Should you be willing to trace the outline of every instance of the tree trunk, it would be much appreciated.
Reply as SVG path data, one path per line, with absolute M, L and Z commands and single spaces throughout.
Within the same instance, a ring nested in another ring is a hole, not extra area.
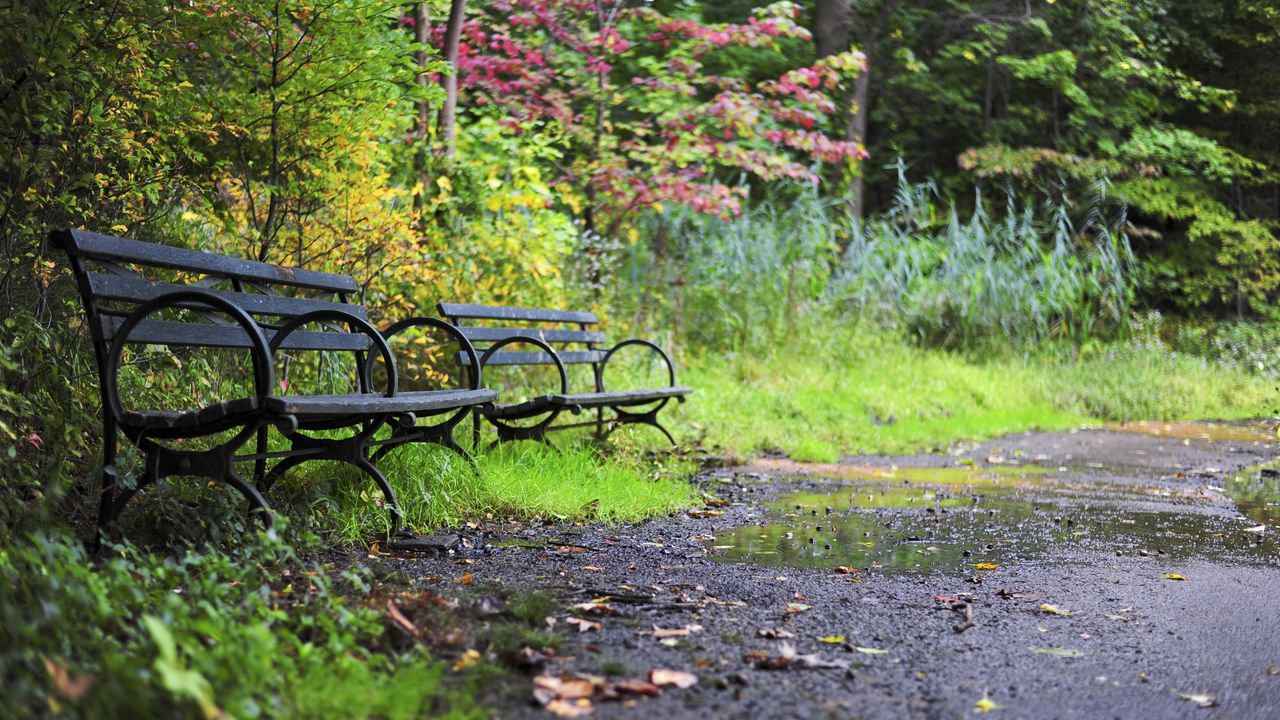
M 851 41 L 850 33 L 852 17 L 850 0 L 817 0 L 815 9 L 813 34 L 816 58 L 821 58 L 840 53 L 849 49 Z
M 444 41 L 445 60 L 450 64 L 452 71 L 444 78 L 445 99 L 439 115 L 439 129 L 445 157 L 452 161 L 456 153 L 455 132 L 455 113 L 457 101 L 457 68 L 459 37 L 465 14 L 465 0 L 452 0 Z
M 855 78 L 852 100 L 853 107 L 846 133 L 846 138 L 851 141 L 866 145 L 868 117 L 868 107 L 870 91 L 870 62 Z M 850 181 L 849 194 L 849 209 L 851 216 L 860 220 L 864 214 L 864 174 L 861 167 L 855 167 Z
M 850 99 L 851 111 L 845 131 L 845 139 L 866 146 L 871 80 L 872 58 L 879 35 L 901 0 L 883 0 L 860 3 L 859 11 L 855 13 L 849 0 L 817 0 L 813 31 L 816 55 L 820 58 L 846 51 L 850 48 L 855 28 L 860 30 L 860 46 L 867 58 L 867 67 L 856 76 Z M 864 172 L 855 167 L 849 180 L 848 197 L 848 208 L 852 216 L 861 219 L 865 210 Z
M 414 168 L 423 191 L 414 197 L 414 210 L 421 211 L 430 186 L 430 180 L 428 172 L 430 105 L 427 99 L 419 101 L 413 129 L 413 134 L 418 144 L 414 160 Z M 420 47 L 416 54 L 418 72 L 415 79 L 417 84 L 425 89 L 431 80 L 425 70 L 428 62 L 428 55 L 426 49 L 430 37 L 428 9 L 425 0 L 420 0 L 414 7 L 415 41 Z

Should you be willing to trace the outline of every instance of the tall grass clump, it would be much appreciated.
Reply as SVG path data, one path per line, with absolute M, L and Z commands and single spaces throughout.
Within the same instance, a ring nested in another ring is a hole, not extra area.
M 902 334 L 925 348 L 989 352 L 1055 338 L 1076 343 L 1124 334 L 1136 275 L 1122 211 L 1108 218 L 1107 183 L 1098 181 L 1079 199 L 1046 199 L 1018 196 L 1011 189 L 1000 203 L 977 196 L 970 212 L 943 198 L 933 182 L 911 183 L 899 162 L 899 184 L 893 205 L 885 212 L 864 222 L 849 217 L 844 205 L 805 189 L 764 199 L 738 217 L 716 218 L 674 208 L 645 218 L 647 242 L 626 251 L 615 306 L 637 324 L 674 332 L 676 339 L 697 350 L 759 353 L 786 344 L 800 334 L 828 335 L 832 322 L 851 327 L 865 323 Z
M 822 310 L 838 258 L 839 236 L 845 224 L 837 205 L 810 189 L 791 198 L 762 202 L 736 218 L 711 217 L 675 206 L 644 218 L 642 236 L 649 239 L 624 253 L 614 307 L 634 325 L 651 327 L 655 332 L 672 331 L 677 341 L 692 348 L 733 353 L 773 346 L 794 332 L 797 319 Z
M 1075 207 L 1064 201 L 1037 203 L 1009 192 L 997 213 L 979 196 L 966 220 L 953 202 L 944 206 L 933 182 L 909 184 L 900 165 L 897 198 L 888 212 L 865 223 L 852 223 L 850 241 L 828 292 L 833 305 L 902 330 L 925 347 L 965 350 L 988 350 L 1056 338 L 1078 343 L 1123 332 L 1133 292 L 1134 259 L 1122 227 L 1124 214 L 1110 220 L 1105 217 L 1106 184 L 1099 181 Z

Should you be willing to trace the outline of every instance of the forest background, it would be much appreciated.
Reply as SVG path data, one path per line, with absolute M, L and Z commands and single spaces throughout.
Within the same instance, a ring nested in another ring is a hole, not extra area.
M 617 332 L 659 336 L 700 392 L 676 422 L 682 441 L 738 454 L 780 449 L 799 459 L 833 460 L 848 452 L 922 449 L 1013 430 L 1106 420 L 1260 416 L 1272 411 L 1280 304 L 1280 10 L 1265 0 L 968 1 L 824 0 L 815 3 L 546 1 L 237 0 L 233 2 L 29 0 L 0 5 L 0 376 L 0 520 L 11 538 L 64 526 L 42 545 L 10 548 L 8 572 L 79 562 L 63 532 L 91 513 L 99 429 L 95 371 L 71 274 L 46 232 L 64 225 L 355 276 L 374 315 L 385 322 L 452 301 L 595 308 Z M 612 506 L 571 497 L 565 510 L 456 489 L 416 518 L 419 528 L 490 511 L 607 518 Z M 32 673 L 32 693 L 52 683 L 38 656 L 98 663 L 135 640 L 166 656 L 163 625 L 129 625 L 92 650 L 61 649 L 4 656 Z M 173 702 L 199 702 L 202 694 L 170 677 Z M 5 628 L 42 627 L 19 602 Z M 188 373 L 177 386 L 212 382 Z M 616 460 L 576 457 L 593 468 Z

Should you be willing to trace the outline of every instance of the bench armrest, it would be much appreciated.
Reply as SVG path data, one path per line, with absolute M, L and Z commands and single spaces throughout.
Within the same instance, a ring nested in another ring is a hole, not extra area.
M 601 363 L 598 375 L 598 390 L 604 393 L 604 372 L 610 359 L 619 350 L 625 347 L 638 345 L 646 347 L 657 353 L 667 367 L 669 379 L 669 386 L 674 387 L 676 383 L 676 375 L 673 363 L 667 353 L 659 346 L 651 341 L 639 338 L 629 338 L 618 343 L 607 351 Z
M 410 328 L 426 326 L 444 331 L 453 339 L 457 341 L 470 361 L 470 389 L 474 390 L 482 388 L 482 364 L 472 344 L 458 328 L 452 324 L 438 318 L 422 316 L 418 316 L 400 320 L 382 331 L 383 338 L 388 340 L 401 332 Z
M 368 336 L 386 364 L 388 371 L 388 385 L 385 397 L 393 397 L 398 390 L 398 374 L 393 355 L 388 344 L 381 333 L 367 321 L 343 310 L 335 309 L 320 309 L 294 318 L 280 328 L 270 342 L 270 357 L 274 358 L 276 353 L 287 336 L 307 324 L 322 321 L 343 322 Z M 365 392 L 371 392 L 371 364 L 366 362 L 364 366 L 364 376 L 359 379 Z
M 259 325 L 242 309 L 230 301 L 198 289 L 167 293 L 139 305 L 126 318 L 116 332 L 106 360 L 104 374 L 105 390 L 104 395 L 110 411 L 117 422 L 122 421 L 124 411 L 118 392 L 118 375 L 120 359 L 129 336 L 139 323 L 156 311 L 184 305 L 204 305 L 213 310 L 226 313 L 245 331 L 251 343 L 251 353 L 254 375 L 254 389 L 260 403 L 264 403 L 271 394 L 274 387 L 274 369 L 271 359 L 273 354 Z

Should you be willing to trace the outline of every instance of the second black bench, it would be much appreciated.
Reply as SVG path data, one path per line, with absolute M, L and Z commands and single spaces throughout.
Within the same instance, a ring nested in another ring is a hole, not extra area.
M 549 431 L 594 426 L 597 437 L 602 439 L 624 424 L 642 424 L 658 428 L 674 446 L 676 440 L 658 421 L 658 413 L 673 399 L 683 403 L 693 389 L 677 384 L 674 365 L 665 351 L 654 342 L 634 337 L 605 348 L 606 335 L 595 328 L 600 320 L 594 313 L 521 307 L 439 303 L 439 313 L 460 330 L 480 354 L 479 366 L 549 365 L 556 367 L 560 390 L 518 402 L 500 402 L 476 409 L 476 433 L 478 441 L 480 416 L 496 428 L 499 440 L 545 440 Z M 634 346 L 644 347 L 665 364 L 667 383 L 655 387 L 606 389 L 604 375 L 609 363 L 621 349 Z M 591 365 L 594 383 L 588 392 L 570 392 L 567 365 Z M 587 421 L 555 424 L 556 419 L 566 410 L 575 415 L 594 410 L 596 417 Z M 531 345 L 535 350 L 508 350 L 509 345 Z M 517 425 L 512 421 L 537 419 L 532 425 Z

